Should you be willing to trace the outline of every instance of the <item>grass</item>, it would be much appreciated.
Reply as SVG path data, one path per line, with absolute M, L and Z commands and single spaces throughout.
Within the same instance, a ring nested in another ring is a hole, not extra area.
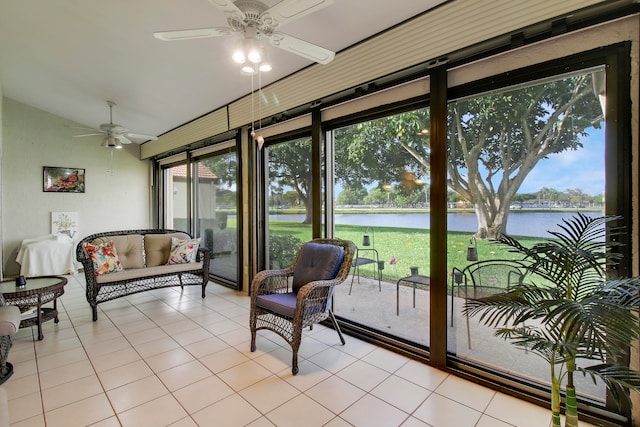
M 383 279 L 393 281 L 410 274 L 410 266 L 417 266 L 421 274 L 428 275 L 430 264 L 430 230 L 419 229 L 384 227 L 375 227 L 374 231 L 375 235 L 370 231 L 370 238 L 375 245 L 380 260 L 384 262 Z M 466 260 L 467 250 L 472 233 L 449 231 L 448 236 L 448 271 L 454 267 L 463 268 L 470 263 Z M 271 235 L 293 235 L 303 242 L 311 239 L 311 226 L 289 221 L 269 221 Z M 479 260 L 498 259 L 515 259 L 514 254 L 508 252 L 508 248 L 495 242 L 477 240 L 477 247 Z M 353 241 L 356 245 L 361 247 L 366 226 L 344 225 L 335 225 L 335 231 L 336 237 Z M 374 265 L 367 265 L 360 268 L 360 275 L 373 277 L 374 271 Z M 543 239 L 534 237 L 518 237 L 526 247 Z M 391 259 L 395 259 L 395 264 L 391 263 Z

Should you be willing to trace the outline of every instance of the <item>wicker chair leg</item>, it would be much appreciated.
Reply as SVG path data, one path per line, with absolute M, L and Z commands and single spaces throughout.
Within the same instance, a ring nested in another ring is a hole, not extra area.
M 92 311 L 92 319 L 93 321 L 97 321 L 98 316 L 97 313 L 97 307 L 96 305 L 92 305 L 91 307 Z
M 9 351 L 12 346 L 12 341 L 10 335 L 0 336 L 0 384 L 4 383 L 13 373 L 13 367 L 11 363 L 7 362 L 8 356 Z
M 340 328 L 338 324 L 332 311 L 332 310 L 329 309 L 329 318 L 330 318 L 333 325 L 339 336 L 342 345 L 345 345 L 346 343 Z
M 183 290 L 184 289 L 183 284 L 182 277 L 181 273 L 178 273 L 178 277 L 181 289 Z

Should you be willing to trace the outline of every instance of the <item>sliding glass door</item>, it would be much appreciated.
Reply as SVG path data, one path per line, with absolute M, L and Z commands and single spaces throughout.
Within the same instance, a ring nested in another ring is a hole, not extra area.
M 605 176 L 604 107 L 607 99 L 604 89 L 604 67 L 595 67 L 450 101 L 448 112 L 448 170 L 449 196 L 448 235 L 451 307 L 447 351 L 466 362 L 513 374 L 523 379 L 550 385 L 550 374 L 547 361 L 534 351 L 525 352 L 506 340 L 495 336 L 494 331 L 474 317 L 469 319 L 463 310 L 465 298 L 486 296 L 499 292 L 523 279 L 515 268 L 474 273 L 479 263 L 490 261 L 504 265 L 523 258 L 495 240 L 507 233 L 528 247 L 553 237 L 548 231 L 560 231 L 558 224 L 579 212 L 592 216 L 605 215 Z M 605 403 L 605 385 L 582 376 L 577 376 L 577 389 L 586 397 Z
M 222 150 L 196 159 L 193 164 L 193 180 L 195 189 L 194 214 L 197 236 L 201 238 L 201 244 L 209 249 L 211 254 L 210 273 L 214 276 L 236 283 L 238 279 L 238 256 L 239 252 L 238 237 L 238 189 L 237 185 L 238 167 L 237 155 L 235 150 Z
M 380 332 L 402 338 L 422 347 L 428 346 L 429 305 L 430 235 L 430 163 L 429 108 L 420 108 L 337 128 L 332 133 L 335 175 L 334 179 L 335 237 L 352 240 L 358 248 L 351 275 L 347 282 L 337 288 L 334 300 L 335 314 L 341 318 Z

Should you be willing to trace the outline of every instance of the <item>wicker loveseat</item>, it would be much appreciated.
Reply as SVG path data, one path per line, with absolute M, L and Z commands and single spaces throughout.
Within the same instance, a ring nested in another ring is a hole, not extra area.
M 124 296 L 153 289 L 173 286 L 198 285 L 202 286 L 202 298 L 205 298 L 205 289 L 208 282 L 210 255 L 209 250 L 200 245 L 192 262 L 170 263 L 169 259 L 172 246 L 172 237 L 182 241 L 191 240 L 192 236 L 182 231 L 163 229 L 113 231 L 94 234 L 86 237 L 79 242 L 76 249 L 76 259 L 83 265 L 86 282 L 86 297 L 92 309 L 92 319 L 97 321 L 97 304 Z M 92 245 L 113 247 L 121 271 L 96 271 L 96 265 L 88 252 Z

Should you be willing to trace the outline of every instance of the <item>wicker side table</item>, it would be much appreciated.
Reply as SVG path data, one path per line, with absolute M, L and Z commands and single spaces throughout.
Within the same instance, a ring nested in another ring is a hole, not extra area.
M 21 288 L 17 288 L 14 281 L 0 282 L 0 293 L 2 293 L 7 305 L 11 305 L 18 306 L 23 313 L 34 307 L 36 308 L 36 314 L 31 317 L 27 317 L 22 320 L 20 324 L 20 328 L 38 325 L 38 340 L 43 340 L 42 323 L 52 319 L 58 324 L 57 298 L 64 293 L 64 286 L 67 282 L 66 278 L 58 276 L 42 276 L 38 277 L 27 278 L 27 283 L 25 287 Z M 49 302 L 53 302 L 53 308 L 41 306 Z

